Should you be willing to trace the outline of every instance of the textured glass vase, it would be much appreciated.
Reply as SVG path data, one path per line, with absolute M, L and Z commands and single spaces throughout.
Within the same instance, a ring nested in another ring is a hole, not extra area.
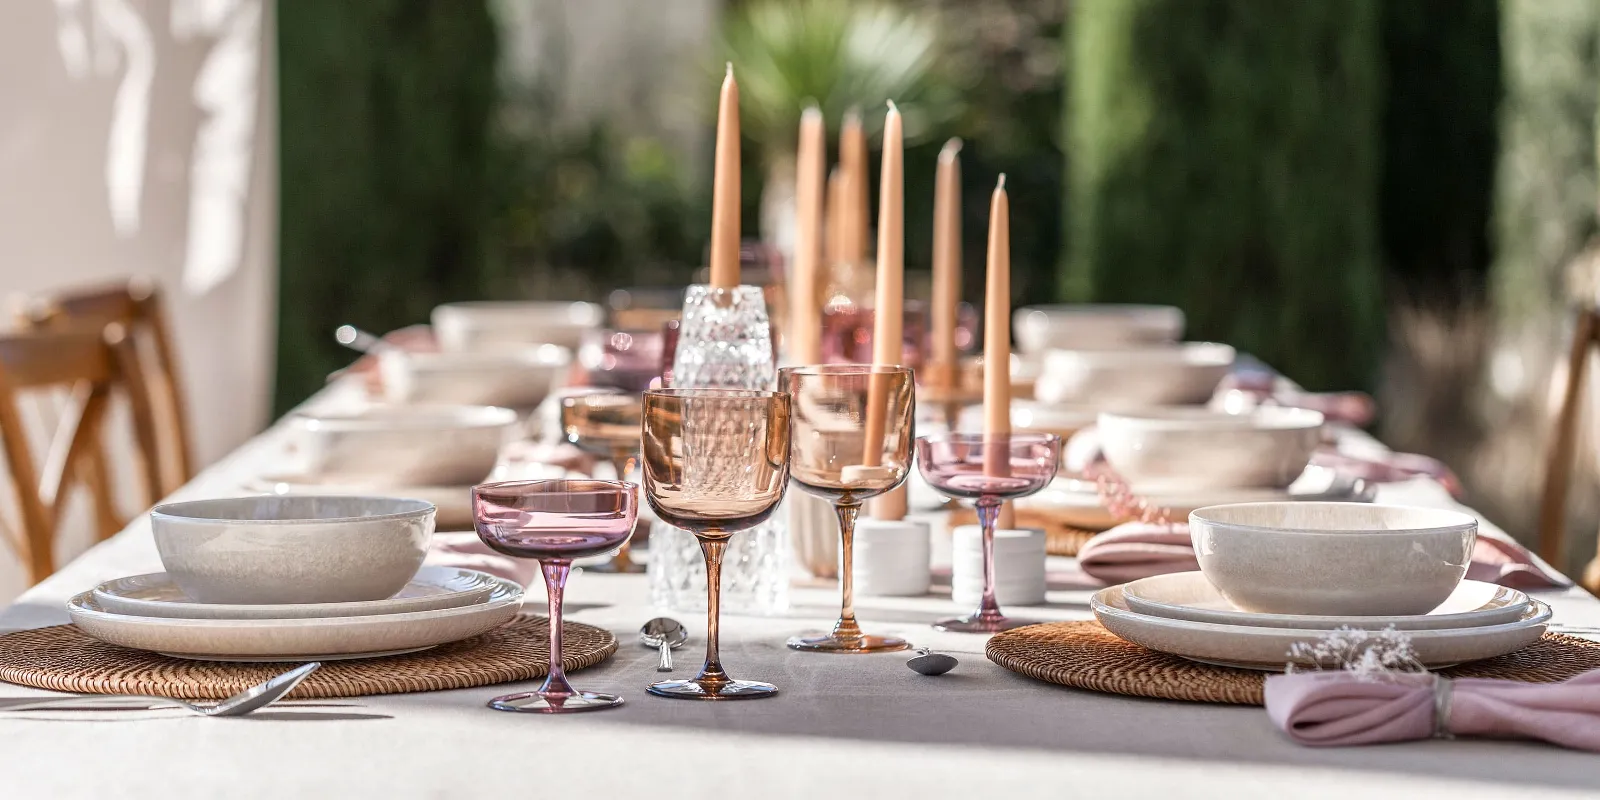
M 748 285 L 726 290 L 691 284 L 686 293 L 672 369 L 672 387 L 771 390 L 777 380 L 772 329 L 762 288 Z M 775 614 L 787 611 L 791 557 L 784 512 L 780 512 L 758 527 L 733 535 L 724 556 L 721 608 L 729 613 Z M 705 566 L 698 543 L 691 533 L 657 521 L 652 526 L 650 540 L 649 586 L 653 606 L 682 611 L 705 609 L 707 596 Z

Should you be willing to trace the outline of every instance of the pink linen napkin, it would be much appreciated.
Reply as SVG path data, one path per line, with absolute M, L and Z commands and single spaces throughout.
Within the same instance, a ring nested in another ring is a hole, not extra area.
M 515 582 L 526 588 L 539 577 L 540 571 L 539 562 L 532 559 L 514 559 L 495 552 L 482 542 L 475 532 L 445 532 L 434 534 L 424 566 L 434 566 L 476 570 Z
M 1484 679 L 1442 679 L 1426 674 L 1405 674 L 1362 680 L 1349 671 L 1325 671 L 1268 676 L 1265 687 L 1265 705 L 1271 721 L 1295 742 L 1308 746 L 1344 746 L 1424 739 L 1439 735 L 1536 739 L 1583 751 L 1600 752 L 1600 669 L 1560 683 L 1537 683 Z
M 1193 553 L 1188 525 L 1130 522 L 1098 534 L 1083 545 L 1078 554 L 1079 567 L 1086 573 L 1110 585 L 1161 574 L 1196 570 L 1200 568 Z M 1548 572 L 1539 565 L 1528 550 L 1511 540 L 1480 530 L 1465 578 L 1526 590 L 1536 590 L 1566 586 L 1571 583 L 1562 576 Z

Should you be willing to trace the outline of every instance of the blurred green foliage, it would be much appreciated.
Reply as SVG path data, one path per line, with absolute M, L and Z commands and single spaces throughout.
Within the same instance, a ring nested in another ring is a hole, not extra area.
M 1068 255 L 1060 296 L 1068 300 L 1161 302 L 1182 306 L 1188 314 L 1190 337 L 1226 341 L 1284 368 L 1309 388 L 1368 388 L 1375 380 L 1384 322 L 1376 205 L 1381 163 L 1382 36 L 1376 1 L 1263 3 L 1252 0 L 1077 0 L 1069 37 L 1068 144 Z

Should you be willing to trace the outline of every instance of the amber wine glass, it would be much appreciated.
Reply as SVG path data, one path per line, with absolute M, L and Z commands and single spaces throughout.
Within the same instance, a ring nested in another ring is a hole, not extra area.
M 912 463 L 915 408 L 915 384 L 912 369 L 899 366 L 848 364 L 792 367 L 780 369 L 778 387 L 790 394 L 792 407 L 790 477 L 803 490 L 831 501 L 837 513 L 841 540 L 840 580 L 842 597 L 840 618 L 830 633 L 795 636 L 788 640 L 788 647 L 803 651 L 842 653 L 865 653 L 904 650 L 908 645 L 904 639 L 864 634 L 857 622 L 853 606 L 853 536 L 856 519 L 865 500 L 893 490 L 906 480 Z
M 790 399 L 786 393 L 735 389 L 659 389 L 644 393 L 642 432 L 642 466 L 646 499 L 660 520 L 695 534 L 705 558 L 708 594 L 708 632 L 705 664 L 696 678 L 653 683 L 646 691 L 660 697 L 705 700 L 749 699 L 774 696 L 778 688 L 768 683 L 730 679 L 719 658 L 719 604 L 722 558 L 730 536 L 765 522 L 779 505 L 788 483 Z
M 560 423 L 567 441 L 585 452 L 606 458 L 610 461 L 618 481 L 627 481 L 639 452 L 642 406 L 639 393 L 608 389 L 599 389 L 567 394 L 561 398 Z M 630 558 L 631 538 L 616 553 L 611 562 L 591 568 L 598 572 L 629 573 L 644 572 L 644 567 Z

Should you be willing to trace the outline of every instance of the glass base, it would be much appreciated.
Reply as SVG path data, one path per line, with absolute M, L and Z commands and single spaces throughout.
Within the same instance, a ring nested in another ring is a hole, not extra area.
M 615 695 L 585 692 L 568 695 L 542 695 L 536 692 L 523 692 L 496 697 L 487 704 L 492 709 L 511 712 L 552 714 L 585 712 L 616 707 L 623 704 L 623 699 Z
M 900 651 L 909 648 L 908 642 L 900 638 L 871 635 L 862 635 L 858 637 L 840 637 L 833 634 L 820 634 L 816 635 L 791 637 L 787 642 L 788 647 L 797 651 L 840 653 L 867 653 Z
M 647 687 L 647 693 L 661 697 L 674 699 L 715 700 L 756 699 L 775 696 L 779 691 L 776 686 L 762 682 L 731 680 L 713 682 L 697 678 L 690 680 L 677 680 L 654 683 Z
M 961 617 L 942 620 L 934 623 L 932 627 L 937 630 L 949 632 L 978 633 L 995 633 L 1029 625 L 1038 624 L 1035 620 L 1009 618 L 999 614 L 984 615 L 980 613 Z

